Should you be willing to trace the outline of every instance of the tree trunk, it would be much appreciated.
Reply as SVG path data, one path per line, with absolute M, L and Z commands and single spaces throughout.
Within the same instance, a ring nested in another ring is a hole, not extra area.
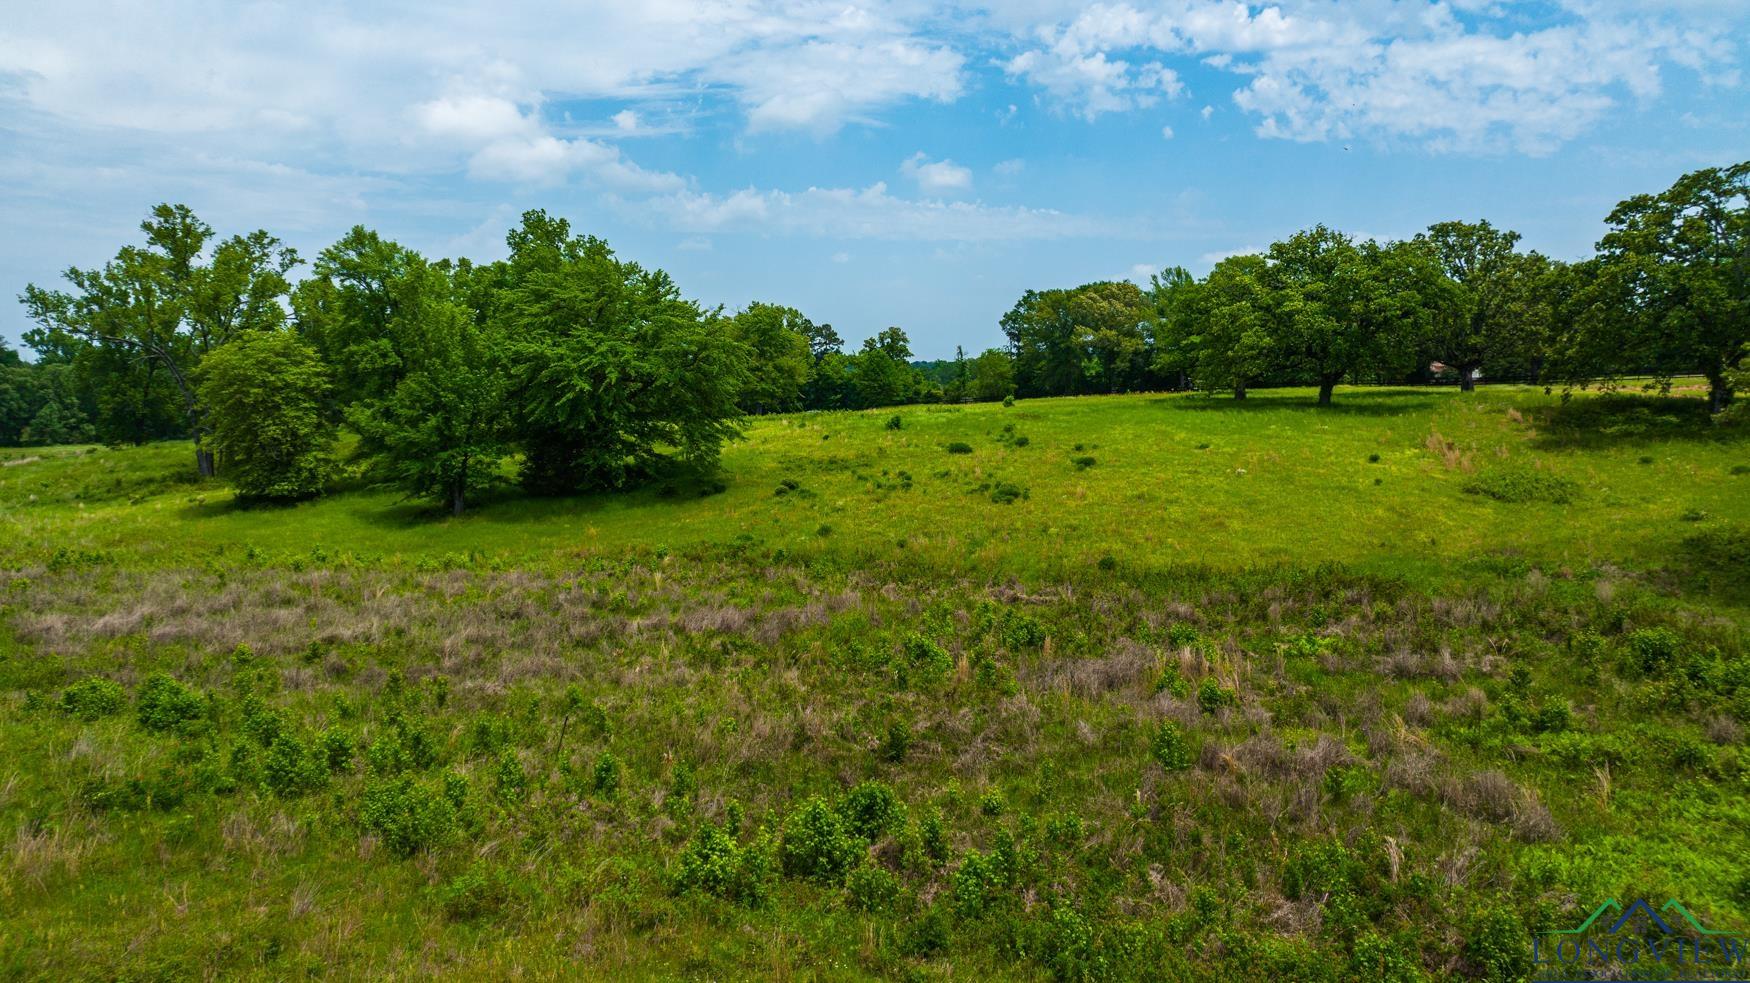
M 459 517 L 464 513 L 464 487 L 461 482 L 457 482 L 452 488 L 451 500 L 452 516 Z
M 1334 388 L 1338 380 L 1337 378 L 1326 377 L 1321 379 L 1318 400 L 1318 404 L 1322 406 L 1332 405 Z
M 1711 413 L 1717 414 L 1723 411 L 1729 402 L 1732 394 L 1727 381 L 1723 373 L 1717 374 L 1709 373 L 1708 378 L 1710 384 L 1709 399 Z
M 213 478 L 216 474 L 216 464 L 213 452 L 202 447 L 197 436 L 195 456 L 199 475 L 203 478 Z
M 1462 392 L 1472 392 L 1475 388 L 1475 380 L 1474 376 L 1476 370 L 1474 366 L 1461 366 L 1459 370 L 1460 376 L 1460 387 Z
M 1239 400 L 1243 400 L 1247 398 L 1247 383 L 1243 380 L 1235 382 L 1234 389 L 1234 399 Z

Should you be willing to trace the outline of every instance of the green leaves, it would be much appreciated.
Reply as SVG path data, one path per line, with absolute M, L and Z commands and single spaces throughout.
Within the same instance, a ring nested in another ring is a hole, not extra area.
M 241 498 L 286 500 L 318 495 L 333 470 L 332 448 L 336 427 L 324 408 L 329 387 L 327 372 L 313 348 L 287 330 L 248 332 L 214 350 L 202 363 L 198 390 L 212 428 L 211 448 L 218 454 L 225 475 Z

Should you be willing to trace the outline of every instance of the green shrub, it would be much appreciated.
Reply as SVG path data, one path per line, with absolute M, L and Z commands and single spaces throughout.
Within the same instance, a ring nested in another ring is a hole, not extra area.
M 1683 640 L 1668 628 L 1655 627 L 1636 630 L 1624 638 L 1623 646 L 1628 672 L 1643 677 L 1661 676 L 1677 669 L 1684 653 Z
M 1190 743 L 1182 727 L 1171 721 L 1162 721 L 1158 724 L 1151 741 L 1151 753 L 1155 760 L 1168 772 L 1188 770 L 1192 763 L 1192 751 Z
M 973 447 L 969 444 L 956 441 L 946 445 L 947 452 L 951 454 L 969 454 L 973 453 Z
M 929 957 L 947 948 L 950 941 L 950 932 L 947 919 L 939 909 L 932 908 L 906 926 L 901 939 L 900 947 L 902 954 L 917 958 Z M 1012 397 L 1005 399 L 1005 405 L 1012 405 Z
M 902 429 L 904 424 L 902 417 L 896 414 L 888 418 L 885 424 L 885 429 L 895 431 Z
M 1029 616 L 1007 608 L 1002 615 L 1000 631 L 1000 638 L 1005 647 L 1013 651 L 1035 648 L 1044 644 L 1048 633 L 1039 621 Z
M 841 884 L 847 872 L 863 859 L 866 851 L 864 843 L 852 834 L 845 821 L 818 796 L 808 800 L 785 821 L 779 845 L 779 857 L 784 874 L 832 885 Z
M 515 805 L 523 803 L 527 797 L 529 780 L 521 761 L 513 750 L 505 749 L 499 753 L 493 772 L 493 791 L 498 801 L 506 805 Z
M 881 912 L 889 909 L 900 893 L 900 885 L 894 875 L 885 869 L 870 863 L 864 863 L 853 869 L 846 878 L 846 890 L 848 902 L 855 909 L 868 912 Z
M 1579 484 L 1573 480 L 1538 468 L 1502 465 L 1479 472 L 1463 487 L 1466 492 L 1509 503 L 1545 502 L 1555 504 L 1567 504 L 1577 497 L 1580 489 Z
M 352 737 L 344 730 L 338 727 L 329 727 L 321 733 L 317 742 L 329 772 L 336 774 L 351 772 L 356 750 Z
M 1012 395 L 1006 395 L 1002 401 L 1002 406 L 1005 408 L 1012 408 L 1015 404 L 1015 397 Z
M 866 840 L 872 841 L 898 828 L 904 821 L 904 808 L 891 788 L 880 781 L 868 781 L 853 787 L 846 795 L 838 810 L 850 832 Z
M 1000 859 L 994 853 L 981 853 L 976 850 L 969 850 L 951 878 L 950 893 L 956 913 L 965 918 L 975 918 L 985 913 L 996 900 L 1001 889 L 1007 886 L 1009 873 Z
M 990 499 L 993 503 L 1002 504 L 1009 504 L 1028 497 L 1028 492 L 1026 488 L 1009 482 L 999 481 L 993 487 L 990 494 Z
M 185 687 L 173 677 L 165 673 L 155 673 L 147 678 L 140 688 L 137 697 L 138 722 L 146 729 L 153 732 L 191 733 L 206 717 L 206 701 L 199 693 Z
M 365 789 L 361 805 L 361 824 L 365 830 L 376 834 L 393 854 L 403 858 L 446 841 L 455 834 L 457 826 L 457 807 L 445 790 L 440 790 L 405 777 L 372 782 Z
M 1077 471 L 1086 470 L 1094 466 L 1098 463 L 1095 457 L 1083 455 L 1072 458 L 1072 464 Z
M 1418 947 L 1412 942 L 1384 938 L 1369 931 L 1356 940 L 1349 964 L 1350 979 L 1365 980 L 1369 983 L 1420 983 L 1426 978 L 1415 955 Z
M 947 676 L 954 669 L 954 660 L 943 648 L 932 640 L 918 633 L 912 633 L 905 639 L 904 648 L 905 659 L 910 675 L 926 681 L 937 681 Z
M 78 719 L 89 722 L 120 713 L 126 705 L 125 692 L 119 683 L 100 677 L 89 677 L 69 686 L 60 699 L 59 706 L 63 712 Z
M 1197 694 L 1197 701 L 1200 709 L 1207 714 L 1213 714 L 1224 708 L 1234 707 L 1238 705 L 1238 699 L 1234 692 L 1221 686 L 1213 677 L 1205 677 L 1200 682 Z
M 676 893 L 698 890 L 728 900 L 750 905 L 758 904 L 764 898 L 771 871 L 770 857 L 762 840 L 744 848 L 726 829 L 709 823 L 698 830 L 682 854 L 674 883 Z
M 1313 899 L 1354 891 L 1360 882 L 1361 868 L 1359 861 L 1340 843 L 1331 841 L 1315 841 L 1298 844 L 1291 852 L 1282 872 L 1283 892 L 1290 900 Z
M 1156 694 L 1166 692 L 1177 698 L 1182 699 L 1190 695 L 1190 684 L 1181 674 L 1177 666 L 1169 665 L 1162 669 L 1154 682 L 1153 690 Z
M 603 751 L 597 758 L 592 769 L 591 778 L 591 787 L 595 793 L 605 798 L 612 798 L 617 794 L 621 784 L 623 769 L 621 761 L 610 751 Z
M 1532 968 L 1525 924 L 1505 906 L 1493 905 L 1479 908 L 1471 913 L 1464 928 L 1464 956 L 1474 969 L 1473 975 L 1490 983 L 1511 983 L 1525 978 Z
M 880 748 L 880 756 L 891 763 L 899 763 L 903 761 L 913 741 L 913 736 L 909 725 L 901 719 L 890 724 Z
M 283 798 L 292 798 L 320 788 L 327 784 L 330 772 L 326 758 L 319 747 L 308 746 L 292 734 L 282 732 L 267 749 L 262 766 L 262 785 L 272 793 Z
M 448 920 L 461 922 L 474 921 L 500 911 L 509 903 L 512 893 L 508 877 L 495 868 L 477 866 L 447 881 L 439 891 L 440 907 Z

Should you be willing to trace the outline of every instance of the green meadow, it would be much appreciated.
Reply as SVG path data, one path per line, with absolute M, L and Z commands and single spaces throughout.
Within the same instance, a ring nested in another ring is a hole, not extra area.
M 1242 401 L 1191 394 L 1106 396 L 753 417 L 714 478 L 680 477 L 628 494 L 537 500 L 505 483 L 458 519 L 353 477 L 325 497 L 288 507 L 242 507 L 222 484 L 195 480 L 189 443 L 0 451 L 0 974 L 9 978 L 622 977 L 633 979 L 1527 979 L 1533 932 L 1574 925 L 1606 897 L 1677 898 L 1715 929 L 1750 930 L 1750 760 L 1750 441 L 1711 420 L 1695 394 L 1607 396 L 1502 386 L 1476 391 L 1348 387 L 1320 407 L 1314 390 L 1258 390 Z

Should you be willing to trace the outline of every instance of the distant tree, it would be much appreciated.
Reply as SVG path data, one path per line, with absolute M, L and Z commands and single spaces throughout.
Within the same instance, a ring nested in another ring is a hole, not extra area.
M 1183 372 L 1195 387 L 1206 392 L 1230 391 L 1236 399 L 1244 399 L 1251 384 L 1268 374 L 1281 360 L 1274 337 L 1275 301 L 1266 285 L 1269 270 L 1264 256 L 1240 255 L 1221 260 L 1200 284 L 1177 282 L 1166 299 L 1163 322 L 1167 327 L 1157 338 L 1157 368 Z
M 947 365 L 947 378 L 942 382 L 943 402 L 954 403 L 962 402 L 969 397 L 972 383 L 971 369 L 962 346 L 957 345 L 954 359 Z
M 1086 391 L 1085 368 L 1080 334 L 1071 307 L 1073 291 L 1054 289 L 1041 291 L 1028 290 L 1011 310 L 1002 316 L 1000 324 L 1009 341 L 1018 396 L 1037 396 L 1071 394 Z
M 460 295 L 465 292 L 445 268 L 409 254 L 401 271 L 386 283 L 393 312 L 387 327 L 397 343 L 397 380 L 383 398 L 355 403 L 348 416 L 360 434 L 372 472 L 409 495 L 440 502 L 458 517 L 477 494 L 499 480 L 500 464 L 508 452 L 510 408 L 507 402 L 508 378 L 504 347 L 491 328 L 480 324 Z
M 910 401 L 915 391 L 913 371 L 904 359 L 895 357 L 872 339 L 850 361 L 848 373 L 853 405 L 857 408 L 866 408 L 899 405 Z
M 1413 240 L 1429 251 L 1455 288 L 1442 295 L 1448 300 L 1433 311 L 1428 349 L 1435 358 L 1457 371 L 1462 391 L 1472 391 L 1479 369 L 1492 374 L 1534 362 L 1544 346 L 1548 325 L 1548 308 L 1540 288 L 1547 263 L 1540 255 L 1519 253 L 1515 248 L 1521 236 L 1516 232 L 1496 229 L 1486 221 L 1471 223 L 1456 221 L 1437 223 Z
M 780 412 L 799 408 L 813 365 L 807 319 L 794 308 L 755 302 L 727 321 L 731 336 L 748 349 L 750 360 L 747 383 L 737 402 L 748 413 Z
M 194 436 L 197 468 L 204 477 L 214 474 L 213 454 L 206 444 L 208 428 L 193 376 L 206 353 L 243 332 L 276 329 L 283 321 L 287 272 L 299 262 L 294 252 L 263 232 L 228 239 L 213 251 L 212 261 L 202 266 L 201 256 L 214 233 L 185 206 L 159 205 L 141 226 L 147 241 L 146 247 L 125 247 L 101 270 L 68 269 L 64 275 L 73 291 L 48 291 L 29 284 L 21 299 L 38 327 L 29 337 L 34 348 L 73 349 L 79 341 L 127 351 L 164 369 L 182 399 L 189 432 Z
M 1663 193 L 1637 195 L 1619 204 L 1607 219 L 1610 229 L 1598 244 L 1599 256 L 1562 354 L 1559 372 L 1570 380 L 1648 372 L 1667 379 L 1681 372 L 1699 372 L 1708 380 L 1710 408 L 1719 413 L 1732 396 L 1732 373 L 1743 364 L 1745 347 L 1750 341 L 1750 161 L 1725 168 L 1710 168 L 1686 174 Z
M 803 331 L 808 336 L 810 350 L 813 360 L 817 363 L 830 353 L 842 353 L 843 341 L 831 324 L 816 324 L 807 321 Z
M 1443 277 L 1426 252 L 1408 244 L 1380 245 L 1371 241 L 1357 245 L 1340 233 L 1321 225 L 1270 246 L 1266 276 L 1274 305 L 1273 347 L 1284 364 L 1318 384 L 1320 405 L 1330 405 L 1335 386 L 1351 374 L 1366 371 L 1388 373 L 1407 369 L 1415 356 L 1415 340 L 1425 334 Z
M 999 401 L 1013 394 L 1015 388 L 1013 363 L 1007 351 L 994 348 L 981 353 L 972 363 L 970 393 L 974 399 L 981 401 Z
M 1071 292 L 1069 300 L 1069 314 L 1077 330 L 1077 343 L 1084 353 L 1085 365 L 1083 373 L 1089 391 L 1119 392 L 1141 387 L 1148 367 L 1148 349 L 1144 329 L 1151 319 L 1151 308 L 1141 289 L 1128 280 L 1087 284 Z
M 244 331 L 211 351 L 198 368 L 198 391 L 211 427 L 210 443 L 226 477 L 242 499 L 291 500 L 319 495 L 332 472 L 335 425 L 323 412 L 329 383 L 326 369 L 313 347 L 288 330 Z
M 569 224 L 538 211 L 526 213 L 522 225 L 507 236 L 512 252 L 504 271 L 506 286 L 494 304 L 494 318 L 506 346 L 517 434 L 524 453 L 523 484 L 535 492 L 554 493 L 623 487 L 652 476 L 663 461 L 674 460 L 699 468 L 715 467 L 722 443 L 740 434 L 740 412 L 735 402 L 746 387 L 748 352 L 694 302 L 683 299 L 667 274 L 615 259 L 606 243 L 593 237 L 570 235 Z

